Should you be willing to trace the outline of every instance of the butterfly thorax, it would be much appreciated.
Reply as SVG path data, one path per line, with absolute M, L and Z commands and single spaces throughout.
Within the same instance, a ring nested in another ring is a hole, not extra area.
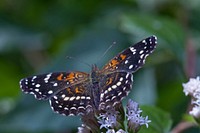
M 99 69 L 95 63 L 93 66 L 92 64 L 92 69 L 90 77 L 91 77 L 92 84 L 95 84 L 99 82 L 100 73 Z
M 96 109 L 98 109 L 98 108 L 100 101 L 100 88 L 99 84 L 101 75 L 99 70 L 96 64 L 94 64 L 93 66 L 92 64 L 92 69 L 90 77 L 91 77 L 92 87 L 91 93 L 93 98 L 93 103 Z

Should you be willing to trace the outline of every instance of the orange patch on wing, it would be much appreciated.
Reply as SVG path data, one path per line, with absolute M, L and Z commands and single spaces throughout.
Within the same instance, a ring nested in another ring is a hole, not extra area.
M 114 58 L 111 62 L 111 66 L 114 67 L 118 64 L 120 63 L 116 60 Z
M 67 90 L 69 94 L 73 94 L 70 88 L 65 89 Z
M 75 78 L 74 75 L 74 73 L 72 72 L 70 73 L 69 73 L 65 79 L 65 81 L 67 81 L 71 83 L 73 83 Z
M 75 89 L 75 93 L 81 93 L 82 94 L 83 93 L 83 89 L 76 87 Z
M 126 55 L 121 54 L 120 56 L 123 61 L 126 57 Z
M 57 78 L 57 80 L 62 80 L 63 74 L 60 74 Z
M 74 79 L 74 73 L 69 73 L 69 74 L 66 79 L 67 80 Z
M 112 83 L 113 79 L 111 78 L 110 78 L 106 81 L 106 85 L 110 85 Z

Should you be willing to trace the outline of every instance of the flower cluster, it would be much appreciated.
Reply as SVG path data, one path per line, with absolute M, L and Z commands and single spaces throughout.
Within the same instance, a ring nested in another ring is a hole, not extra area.
M 85 123 L 82 125 L 83 126 L 78 128 L 78 133 L 88 133 L 97 131 L 98 128 L 98 132 L 115 133 L 127 133 L 132 132 L 137 133 L 142 125 L 146 125 L 147 129 L 148 127 L 148 123 L 152 122 L 149 119 L 148 121 L 148 116 L 144 117 L 141 116 L 142 111 L 139 107 L 139 104 L 133 101 L 134 100 L 129 100 L 126 107 L 126 111 L 124 111 L 124 109 L 121 103 L 116 107 L 111 107 L 107 109 L 105 111 L 98 114 L 91 114 L 88 116 L 84 116 L 81 120 Z M 94 129 L 95 125 L 97 125 L 96 128 L 97 129 Z M 98 124 L 94 124 L 95 122 Z M 91 126 L 92 124 L 94 125 L 92 126 Z
M 200 118 L 200 77 L 195 78 L 197 79 L 193 78 L 190 78 L 189 82 L 185 83 L 183 83 L 183 86 L 185 95 L 190 95 L 192 98 L 192 103 L 193 107 L 191 111 L 190 110 L 189 114 L 196 118 Z
M 109 110 L 104 113 L 99 115 L 98 119 L 99 119 L 98 123 L 100 124 L 100 129 L 104 128 L 109 129 L 109 127 L 113 128 L 117 126 L 117 114 L 120 112 L 115 111 L 114 108 L 110 108 Z
M 148 127 L 148 123 L 152 122 L 150 121 L 152 120 L 148 120 L 148 116 L 144 117 L 141 116 L 142 110 L 140 110 L 139 105 L 139 104 L 135 102 L 130 99 L 128 102 L 127 107 L 127 114 L 128 124 L 129 130 L 131 130 L 135 132 L 137 132 L 139 130 L 140 126 L 145 125 L 146 125 L 147 129 Z

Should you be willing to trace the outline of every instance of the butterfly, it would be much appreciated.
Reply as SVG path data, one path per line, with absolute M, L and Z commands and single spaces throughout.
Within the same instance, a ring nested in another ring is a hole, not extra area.
M 56 112 L 67 116 L 72 115 L 83 115 L 91 111 L 98 110 L 102 110 L 109 106 L 114 106 L 120 102 L 125 97 L 126 97 L 132 88 L 133 78 L 133 73 L 143 66 L 145 63 L 146 57 L 153 52 L 156 47 L 157 41 L 156 36 L 151 36 L 135 44 L 124 50 L 117 55 L 113 58 L 100 70 L 96 65 L 92 65 L 91 72 L 87 73 L 78 71 L 62 72 L 58 72 L 43 74 L 21 79 L 20 82 L 20 87 L 24 93 L 28 93 L 34 95 L 36 99 L 43 100 L 49 100 L 52 109 Z

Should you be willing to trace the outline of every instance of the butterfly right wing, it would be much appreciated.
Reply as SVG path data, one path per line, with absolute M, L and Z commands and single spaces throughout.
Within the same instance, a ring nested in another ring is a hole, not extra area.
M 126 71 L 132 73 L 136 71 L 140 68 L 145 64 L 146 57 L 154 51 L 156 47 L 157 41 L 157 37 L 155 36 L 151 36 L 133 45 L 119 53 L 119 54 L 112 59 L 103 67 L 102 72 L 102 73 L 106 74 L 108 73 L 112 73 L 118 71 Z
M 105 65 L 101 71 L 102 74 L 104 75 L 101 82 L 101 89 L 102 87 L 100 94 L 100 105 L 109 105 L 110 102 L 112 106 L 118 103 L 126 96 L 127 96 L 129 91 L 131 90 L 133 81 L 133 73 L 143 66 L 145 62 L 147 56 L 153 52 L 156 47 L 157 41 L 157 40 L 156 36 L 151 36 L 131 46 L 120 53 L 112 59 Z
M 114 106 L 120 102 L 125 96 L 127 96 L 130 91 L 130 90 L 132 87 L 133 79 L 133 75 L 132 73 L 124 72 L 119 72 L 117 73 L 112 73 L 108 74 L 102 78 L 100 85 L 100 86 L 102 89 L 100 96 L 100 103 L 99 108 L 103 110 L 110 106 Z

